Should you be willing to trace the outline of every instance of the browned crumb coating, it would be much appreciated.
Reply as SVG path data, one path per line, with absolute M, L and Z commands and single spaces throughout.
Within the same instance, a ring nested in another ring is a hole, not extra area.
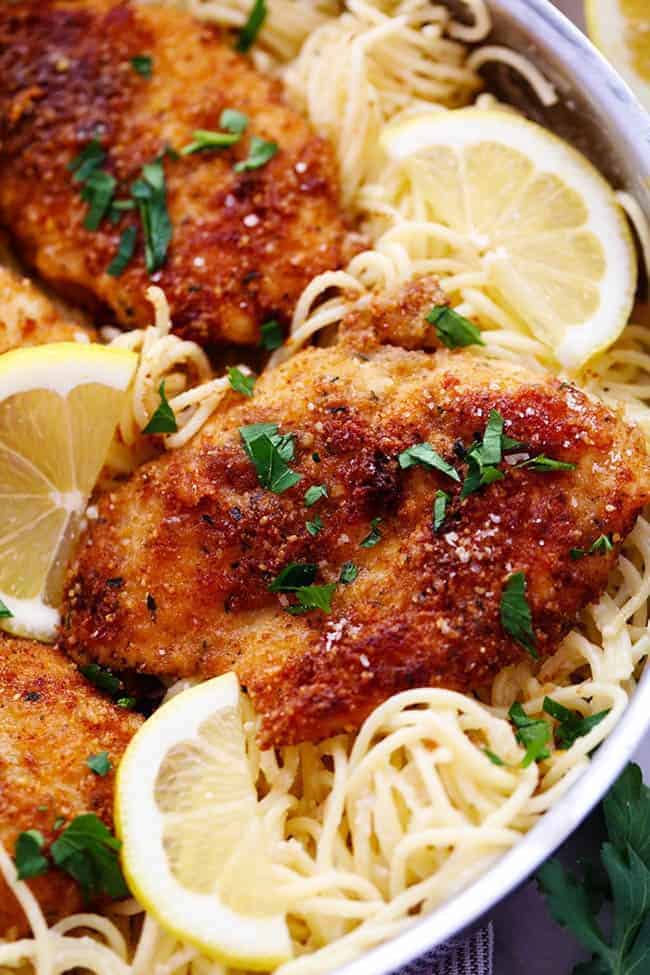
M 342 264 L 348 235 L 339 213 L 336 167 L 331 147 L 314 133 L 304 119 L 284 105 L 281 83 L 262 77 L 217 29 L 171 7 L 106 0 L 21 0 L 0 5 L 0 219 L 23 256 L 59 293 L 83 302 L 100 317 L 110 315 L 126 328 L 150 324 L 151 310 L 144 293 L 153 281 L 166 291 L 176 332 L 204 344 L 217 342 L 256 343 L 261 323 L 270 318 L 288 321 L 300 292 L 316 273 Z M 147 274 L 141 233 L 134 258 L 119 278 L 105 273 L 118 248 L 121 230 L 138 222 L 131 210 L 114 226 L 106 219 L 96 232 L 82 227 L 87 208 L 67 166 L 96 134 L 108 154 L 103 167 L 118 180 L 118 198 L 126 198 L 142 167 L 169 146 L 178 149 L 191 142 L 194 129 L 218 130 L 221 111 L 230 107 L 249 116 L 248 131 L 235 147 L 164 160 L 173 235 L 166 265 L 151 278 Z M 235 173 L 233 164 L 248 157 L 252 135 L 278 143 L 279 152 L 268 164 L 249 172 Z M 150 79 L 135 72 L 130 59 L 145 54 L 153 59 Z
M 103 777 L 92 772 L 85 762 L 89 756 L 107 750 L 111 762 L 116 766 L 129 740 L 140 725 L 141 718 L 114 705 L 93 688 L 79 673 L 75 665 L 55 648 L 28 640 L 0 637 L 0 841 L 12 856 L 16 839 L 23 830 L 40 829 L 48 845 L 56 836 L 53 823 L 62 816 L 67 822 L 82 813 L 94 813 L 111 828 L 112 822 L 114 771 Z M 28 882 L 50 924 L 84 906 L 79 889 L 71 878 L 57 869 L 52 869 Z M 27 934 L 28 927 L 21 908 L 0 876 L 0 938 L 15 938 Z
M 341 345 L 304 351 L 259 379 L 252 401 L 230 392 L 224 408 L 189 445 L 141 468 L 127 484 L 102 499 L 69 573 L 61 643 L 74 658 L 169 677 L 215 675 L 235 667 L 263 718 L 263 741 L 277 743 L 314 739 L 357 726 L 373 707 L 398 690 L 428 684 L 469 691 L 486 686 L 502 666 L 522 659 L 526 652 L 502 629 L 499 610 L 504 584 L 512 573 L 525 572 L 539 656 L 551 654 L 585 605 L 602 593 L 621 544 L 650 495 L 648 456 L 642 434 L 569 384 L 467 351 L 426 353 L 378 344 L 403 328 L 405 307 L 416 310 L 421 287 L 421 312 L 440 294 L 424 281 L 392 303 L 380 302 L 345 323 Z M 464 476 L 459 447 L 482 435 L 493 408 L 504 416 L 506 433 L 536 453 L 576 464 L 575 470 L 544 473 L 505 465 L 507 476 L 462 501 L 459 484 L 446 475 L 418 467 L 401 471 L 396 457 L 407 447 L 426 440 Z M 277 422 L 282 433 L 294 433 L 300 483 L 279 495 L 263 489 L 239 439 L 238 427 L 258 422 Z M 319 584 L 335 582 L 347 560 L 360 568 L 356 582 L 337 585 L 331 612 L 291 616 L 284 607 L 292 597 L 269 593 L 268 584 L 290 562 L 317 563 Z M 571 560 L 570 548 L 588 548 L 603 533 L 615 541 L 611 553 Z M 432 506 L 438 489 L 451 497 L 442 530 L 433 530 Z M 303 500 L 307 487 L 325 483 L 329 496 L 308 509 Z M 373 518 L 381 518 L 379 543 L 371 548 L 360 547 Z M 305 524 L 318 514 L 323 529 L 312 537 Z

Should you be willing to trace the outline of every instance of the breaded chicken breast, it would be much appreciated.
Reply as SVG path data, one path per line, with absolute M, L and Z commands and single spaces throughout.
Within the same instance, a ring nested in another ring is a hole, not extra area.
M 223 341 L 250 344 L 258 341 L 260 325 L 269 318 L 287 322 L 299 294 L 313 276 L 342 262 L 347 234 L 338 211 L 338 187 L 333 152 L 283 100 L 281 84 L 257 74 L 248 58 L 234 52 L 231 38 L 171 7 L 101 0 L 20 0 L 0 5 L 0 222 L 9 230 L 23 258 L 59 291 L 129 328 L 151 323 L 145 288 L 153 281 L 166 291 L 176 332 L 204 344 Z M 179 157 L 172 152 L 192 144 L 194 130 L 231 131 L 247 127 L 232 147 L 203 150 Z M 140 179 L 139 211 L 108 206 L 98 229 L 85 229 L 90 204 L 81 197 L 90 194 L 100 211 L 102 190 L 121 206 L 133 207 L 132 186 Z M 172 227 L 168 253 L 152 275 L 145 266 L 144 218 L 151 231 L 150 247 L 162 247 L 167 234 L 164 199 Z M 134 254 L 117 277 L 108 273 L 123 233 L 137 228 Z M 152 188 L 142 167 L 162 158 L 165 185 Z M 83 171 L 78 157 L 93 141 L 99 157 L 87 160 Z M 277 145 L 276 155 L 269 156 L 258 140 Z M 236 116 L 221 120 L 224 109 L 236 110 Z M 92 188 L 98 170 L 104 185 Z
M 93 688 L 79 673 L 75 665 L 54 648 L 26 640 L 4 637 L 0 639 L 0 841 L 12 856 L 18 834 L 31 829 L 40 829 L 48 845 L 56 836 L 55 823 L 61 817 L 68 823 L 78 814 L 92 812 L 111 827 L 114 774 L 111 770 L 104 778 L 94 773 L 86 763 L 88 757 L 106 750 L 115 767 L 128 742 L 140 725 L 142 718 L 114 705 Z M 27 881 L 50 923 L 70 914 L 83 905 L 79 888 L 69 876 L 56 869 L 50 869 L 47 873 Z M 0 938 L 17 938 L 28 931 L 27 922 L 15 898 L 0 877 Z
M 264 744 L 296 742 L 356 728 L 373 707 L 395 692 L 424 684 L 466 690 L 483 688 L 503 666 L 531 653 L 543 657 L 552 652 L 584 606 L 602 592 L 622 541 L 650 496 L 650 471 L 643 435 L 569 384 L 467 351 L 410 351 L 387 344 L 424 299 L 436 298 L 435 285 L 413 285 L 390 306 L 380 302 L 348 319 L 337 347 L 305 350 L 259 379 L 251 401 L 232 391 L 223 409 L 187 447 L 145 465 L 120 489 L 104 497 L 69 573 L 61 643 L 77 659 L 169 677 L 214 675 L 235 668 L 263 719 Z M 504 608 L 504 600 L 516 612 L 532 614 L 528 636 Z M 254 442 L 262 422 L 272 445 Z

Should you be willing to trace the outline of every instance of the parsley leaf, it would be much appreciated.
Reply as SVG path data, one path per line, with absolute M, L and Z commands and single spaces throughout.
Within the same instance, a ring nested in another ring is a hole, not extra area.
M 483 750 L 484 753 L 493 764 L 497 766 L 504 766 L 507 764 L 497 755 L 485 746 Z
M 90 663 L 79 667 L 80 672 L 97 688 L 113 696 L 123 689 L 123 683 L 110 669 L 102 667 L 95 663 Z
M 283 343 L 283 333 L 280 325 L 276 320 L 271 320 L 261 325 L 261 337 L 260 346 L 268 351 L 272 351 L 280 347 Z
M 135 707 L 136 703 L 136 699 L 133 697 L 120 697 L 115 700 L 116 706 L 123 708 L 127 710 L 131 710 Z
M 83 222 L 84 228 L 91 231 L 98 229 L 109 208 L 117 185 L 114 177 L 106 171 L 101 169 L 93 169 L 85 181 L 81 193 L 82 199 L 88 203 L 88 211 Z
M 286 610 L 293 615 L 300 615 L 314 609 L 318 609 L 326 613 L 331 613 L 331 601 L 337 584 L 332 583 L 324 585 L 314 585 L 301 587 L 293 591 L 298 600 L 298 604 L 293 605 L 286 607 Z
M 132 225 L 125 228 L 121 234 L 117 252 L 107 269 L 107 273 L 112 276 L 118 277 L 122 274 L 132 257 L 134 252 L 137 233 L 137 228 Z
M 78 155 L 71 160 L 67 165 L 67 169 L 73 173 L 73 180 L 76 182 L 85 182 L 94 170 L 100 167 L 106 158 L 106 154 L 100 142 L 94 137 L 81 151 Z
M 437 336 L 446 347 L 452 349 L 474 345 L 484 345 L 480 331 L 473 323 L 449 307 L 444 305 L 435 307 L 426 315 L 426 321 L 434 325 Z
M 220 115 L 219 124 L 220 128 L 224 129 L 231 133 L 241 135 L 246 131 L 249 120 L 247 116 L 243 113 L 231 108 L 225 108 Z
M 277 153 L 279 149 L 277 143 L 265 140 L 253 134 L 250 145 L 249 154 L 247 158 L 236 163 L 233 169 L 237 172 L 243 172 L 257 169 L 267 164 Z
M 500 606 L 500 618 L 503 629 L 522 647 L 536 660 L 538 656 L 535 646 L 536 642 L 532 624 L 532 616 L 526 596 L 527 581 L 524 572 L 516 572 L 509 576 L 502 591 Z
M 590 554 L 606 555 L 613 547 L 611 536 L 602 534 L 591 545 L 587 551 L 581 548 L 571 548 L 569 552 L 571 559 L 578 560 Z
M 515 465 L 521 468 L 529 468 L 536 471 L 545 472 L 568 470 L 574 470 L 577 465 L 571 462 L 564 462 L 548 457 L 543 453 Z
M 515 702 L 509 710 L 508 715 L 515 728 L 515 738 L 527 750 L 521 764 L 524 769 L 534 761 L 538 761 L 548 758 L 550 753 L 547 747 L 551 740 L 551 730 L 549 724 L 543 719 L 535 719 L 528 717 L 520 703 Z
M 555 737 L 559 749 L 569 749 L 577 739 L 587 734 L 606 717 L 610 709 L 603 710 L 592 715 L 584 716 L 579 711 L 572 711 L 546 695 L 543 705 L 543 711 L 560 723 L 555 730 Z
M 306 522 L 306 530 L 311 536 L 315 536 L 322 530 L 324 526 L 321 518 L 317 515 L 313 520 Z
M 246 22 L 240 32 L 236 46 L 237 50 L 243 53 L 247 52 L 253 44 L 267 16 L 267 12 L 266 0 L 254 0 L 254 2 Z
M 566 870 L 557 860 L 548 861 L 539 871 L 537 879 L 553 918 L 564 927 L 569 928 L 578 941 L 592 953 L 592 959 L 573 970 L 584 975 L 639 975 L 650 968 L 650 791 L 642 782 L 639 767 L 630 763 L 603 801 L 608 838 L 601 848 L 600 858 L 605 875 L 603 884 L 596 872 L 585 868 L 581 877 Z M 613 917 L 606 934 L 598 919 L 605 898 L 607 902 L 607 913 Z
M 32 829 L 20 833 L 16 839 L 15 848 L 15 859 L 18 880 L 25 880 L 45 873 L 49 868 L 49 862 L 41 852 L 44 845 L 44 838 L 40 830 Z
M 321 484 L 319 485 L 313 485 L 305 491 L 304 502 L 306 507 L 311 507 L 321 499 L 328 497 L 327 485 Z
M 339 577 L 339 582 L 346 585 L 355 581 L 359 574 L 359 568 L 351 561 L 344 563 L 341 569 Z
M 246 374 L 236 367 L 228 367 L 228 376 L 229 384 L 234 391 L 238 392 L 247 397 L 252 397 L 256 380 L 255 376 L 251 374 Z
M 420 465 L 432 470 L 435 469 L 445 474 L 456 481 L 460 481 L 460 477 L 454 467 L 445 460 L 429 443 L 423 442 L 414 445 L 401 452 L 398 456 L 398 463 L 402 469 L 407 469 L 415 465 Z
M 291 563 L 284 568 L 280 572 L 268 587 L 269 591 L 274 592 L 292 592 L 299 588 L 311 585 L 314 581 L 316 577 L 318 569 L 317 565 L 312 563 Z
M 382 520 L 380 517 L 371 519 L 371 529 L 367 536 L 359 543 L 360 547 L 371 548 L 375 546 L 381 539 L 381 534 L 378 527 Z
M 184 156 L 208 149 L 221 149 L 231 146 L 239 141 L 241 137 L 241 133 L 231 132 L 218 132 L 207 130 L 194 130 L 192 134 L 192 141 L 180 149 L 180 155 Z
M 13 614 L 10 610 L 2 600 L 0 600 L 0 619 L 13 618 Z
M 497 410 L 491 409 L 481 443 L 476 441 L 466 453 L 468 467 L 468 473 L 463 483 L 461 498 L 465 498 L 482 487 L 504 478 L 504 473 L 495 466 L 502 461 L 504 451 L 514 449 L 520 446 L 519 442 L 514 440 L 503 433 L 504 425 L 504 419 Z
M 138 74 L 146 78 L 150 78 L 152 75 L 153 60 L 150 55 L 143 54 L 134 56 L 130 60 L 131 65 Z
M 148 273 L 152 274 L 162 266 L 165 261 L 168 247 L 172 237 L 172 227 L 167 208 L 166 185 L 165 176 L 162 160 L 158 158 L 142 167 L 142 176 L 132 184 L 131 191 L 137 203 L 145 240 L 145 260 Z
M 433 510 L 433 523 L 434 531 L 438 531 L 442 525 L 445 519 L 447 506 L 450 500 L 450 496 L 445 491 L 437 490 L 435 496 Z
M 293 437 L 289 435 L 279 436 L 277 424 L 256 424 L 240 428 L 240 435 L 246 452 L 255 467 L 260 485 L 279 495 L 299 482 L 303 475 L 291 470 L 286 462 L 292 460 L 294 452 Z
M 95 814 L 83 814 L 76 817 L 51 845 L 51 853 L 54 863 L 75 879 L 80 885 L 84 896 L 88 899 L 101 893 L 105 893 L 114 898 L 128 896 L 128 890 L 122 874 L 118 858 L 118 854 L 121 844 Z
M 112 769 L 112 764 L 109 758 L 107 751 L 103 751 L 94 755 L 89 755 L 86 761 L 88 768 L 101 777 L 105 777 Z
M 160 403 L 152 415 L 142 432 L 145 434 L 164 434 L 177 432 L 178 428 L 175 415 L 167 399 L 165 392 L 165 381 L 162 379 L 159 388 Z

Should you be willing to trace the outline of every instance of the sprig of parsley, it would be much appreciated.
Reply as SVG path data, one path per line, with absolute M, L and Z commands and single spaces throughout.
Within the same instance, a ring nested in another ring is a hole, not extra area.
M 164 264 L 173 231 L 167 207 L 167 195 L 165 174 L 161 157 L 143 165 L 141 178 L 132 183 L 131 192 L 137 203 L 143 230 L 145 243 L 145 262 L 148 273 L 152 274 Z
M 235 391 L 247 397 L 253 396 L 256 377 L 252 374 L 246 374 L 236 367 L 228 367 L 228 379 L 230 387 Z
M 599 883 L 594 870 L 582 870 L 580 876 L 568 871 L 555 859 L 549 861 L 538 871 L 537 880 L 551 914 L 560 925 L 569 929 L 580 943 L 592 954 L 592 959 L 573 968 L 574 975 L 641 975 L 650 970 L 650 789 L 643 784 L 640 769 L 631 763 L 602 802 L 608 838 L 601 848 L 600 859 L 603 867 L 605 884 Z
M 528 716 L 520 703 L 515 702 L 509 710 L 508 715 L 515 728 L 515 738 L 527 750 L 521 764 L 525 769 L 534 761 L 540 761 L 549 757 L 550 753 L 548 747 L 552 737 L 550 725 L 543 719 L 536 719 Z
M 25 880 L 45 873 L 49 868 L 49 862 L 42 852 L 44 845 L 44 838 L 40 830 L 32 829 L 20 833 L 15 842 L 14 855 L 18 879 Z
M 299 615 L 314 609 L 318 609 L 326 613 L 331 612 L 331 601 L 337 584 L 313 585 L 319 567 L 312 563 L 289 563 L 268 586 L 270 592 L 279 593 L 290 593 L 296 597 L 297 603 L 285 607 L 286 611 L 294 615 Z
M 249 154 L 247 158 L 236 163 L 233 169 L 237 172 L 243 172 L 260 168 L 265 165 L 278 153 L 279 149 L 277 143 L 265 140 L 254 134 L 250 140 Z
M 416 465 L 419 465 L 431 470 L 436 470 L 448 476 L 454 480 L 460 481 L 459 474 L 451 464 L 447 461 L 427 442 L 420 442 L 406 449 L 398 455 L 399 466 L 404 470 Z
M 591 715 L 584 716 L 578 711 L 572 711 L 546 695 L 543 704 L 543 711 L 558 722 L 555 732 L 555 738 L 558 748 L 565 750 L 571 747 L 578 738 L 586 735 L 606 717 L 610 709 L 606 709 Z

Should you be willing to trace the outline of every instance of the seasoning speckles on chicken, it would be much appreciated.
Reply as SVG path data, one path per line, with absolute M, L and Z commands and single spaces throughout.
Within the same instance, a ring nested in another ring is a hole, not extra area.
M 281 84 L 257 73 L 247 58 L 234 52 L 231 38 L 171 7 L 104 0 L 19 0 L 0 4 L 0 222 L 6 227 L 25 261 L 64 296 L 84 303 L 104 325 L 111 317 L 127 328 L 151 323 L 145 292 L 152 279 L 166 291 L 176 332 L 204 344 L 225 342 L 255 344 L 262 323 L 271 317 L 287 323 L 300 292 L 314 275 L 343 263 L 348 235 L 339 213 L 336 168 L 332 148 L 312 131 L 307 122 L 284 104 Z M 68 164 L 96 137 L 107 156 L 99 167 L 116 180 L 114 198 L 129 202 L 134 181 L 142 176 L 142 168 L 170 147 L 179 150 L 192 142 L 194 130 L 219 130 L 222 111 L 230 107 L 249 119 L 245 133 L 233 147 L 164 157 L 167 207 L 173 230 L 166 261 L 151 279 L 145 267 L 143 236 L 139 229 L 134 255 L 119 277 L 107 274 L 124 230 L 140 225 L 137 209 L 120 210 L 115 224 L 106 216 L 96 231 L 83 228 L 88 208 L 81 195 L 83 180 L 75 180 Z M 260 167 L 237 173 L 234 166 L 248 157 L 254 137 L 278 144 L 277 154 Z M 150 78 L 134 69 L 132 61 L 145 54 L 152 59 Z
M 58 835 L 53 826 L 58 819 L 70 820 L 83 813 L 94 813 L 110 828 L 112 821 L 114 776 L 112 772 L 104 777 L 94 774 L 85 763 L 90 756 L 106 750 L 115 767 L 129 741 L 141 723 L 141 718 L 116 706 L 94 689 L 79 673 L 75 665 L 54 648 L 31 641 L 0 637 L 0 842 L 13 855 L 16 838 L 22 831 L 39 829 L 48 845 Z M 28 882 L 49 923 L 75 912 L 83 906 L 81 892 L 73 880 L 59 870 L 51 869 Z M 13 939 L 27 933 L 29 926 L 18 903 L 0 877 L 0 938 Z
M 267 743 L 298 742 L 357 727 L 372 708 L 395 692 L 422 684 L 469 690 L 486 686 L 503 665 L 519 660 L 526 653 L 501 626 L 500 601 L 509 576 L 524 572 L 539 657 L 552 653 L 583 607 L 603 591 L 621 542 L 650 496 L 648 457 L 642 435 L 576 389 L 551 377 L 465 351 L 428 353 L 378 344 L 403 327 L 405 309 L 418 307 L 414 288 L 391 304 L 381 302 L 346 323 L 337 347 L 305 350 L 259 379 L 252 401 L 231 392 L 224 407 L 187 446 L 141 468 L 126 485 L 101 499 L 98 519 L 89 526 L 70 571 L 61 643 L 75 658 L 165 676 L 214 675 L 235 667 L 263 718 L 262 739 Z M 492 409 L 504 418 L 506 435 L 524 444 L 519 459 L 540 454 L 575 465 L 575 469 L 545 472 L 500 462 L 503 478 L 461 499 L 461 485 L 468 469 L 465 449 L 485 431 Z M 303 478 L 281 494 L 264 488 L 240 440 L 239 427 L 262 422 L 278 424 L 280 434 L 293 434 L 296 454 L 289 466 Z M 270 593 L 271 580 L 291 562 L 315 565 L 315 585 L 335 584 L 331 611 L 287 612 L 297 598 L 290 592 Z M 409 446 L 427 441 L 457 472 L 459 479 L 418 465 L 402 470 L 397 456 Z M 572 560 L 570 548 L 588 549 L 602 533 L 613 538 L 612 551 Z M 450 495 L 443 524 L 436 530 L 432 520 L 436 491 Z M 328 494 L 307 508 L 305 490 L 325 484 Z M 338 582 L 342 566 L 351 560 L 359 571 L 355 581 Z M 376 545 L 363 546 L 375 518 Z M 323 526 L 314 536 L 306 525 L 317 516 Z

